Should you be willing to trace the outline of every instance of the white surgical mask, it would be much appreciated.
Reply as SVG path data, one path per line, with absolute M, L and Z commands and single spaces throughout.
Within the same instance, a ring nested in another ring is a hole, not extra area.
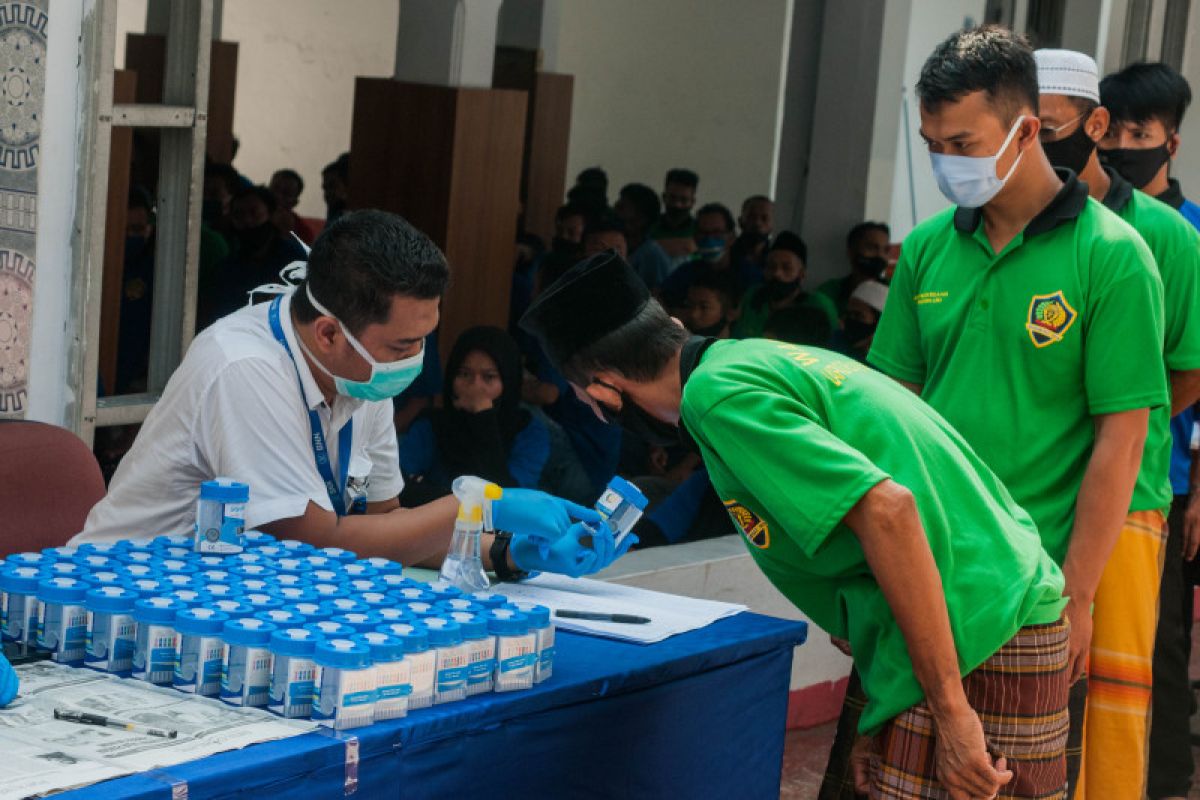
M 1016 168 L 1024 152 L 1019 154 L 1003 178 L 997 176 L 997 162 L 1012 140 L 1025 117 L 1021 115 L 1015 122 L 1003 143 L 993 156 L 975 157 L 930 153 L 932 167 L 939 189 L 955 205 L 968 208 L 977 208 L 983 206 L 998 194 Z
M 371 377 L 365 381 L 354 381 L 332 374 L 305 346 L 297 336 L 300 346 L 321 371 L 334 380 L 336 392 L 344 396 L 369 401 L 389 400 L 407 389 L 419 375 L 423 367 L 424 345 L 415 355 L 392 362 L 382 363 L 375 360 L 337 317 L 316 301 L 306 282 L 305 289 L 309 301 L 317 311 L 336 320 L 348 342 L 371 367 Z

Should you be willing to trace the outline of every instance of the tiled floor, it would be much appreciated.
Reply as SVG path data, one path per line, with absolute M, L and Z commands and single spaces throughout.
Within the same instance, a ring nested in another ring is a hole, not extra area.
M 780 792 L 780 800 L 816 800 L 836 729 L 836 722 L 831 722 L 819 727 L 788 732 L 785 744 L 783 771 Z M 1193 680 L 1200 679 L 1200 637 L 1194 632 L 1193 639 L 1197 644 L 1192 653 L 1191 673 Z M 1200 800 L 1200 747 L 1193 747 L 1198 767 L 1197 782 L 1189 795 L 1189 800 Z M 1200 716 L 1193 717 L 1193 734 L 1200 733 Z

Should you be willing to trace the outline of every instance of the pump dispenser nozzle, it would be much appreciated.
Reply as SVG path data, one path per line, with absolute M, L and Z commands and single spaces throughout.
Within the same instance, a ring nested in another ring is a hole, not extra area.
M 441 579 L 467 593 L 486 590 L 490 584 L 482 565 L 480 553 L 480 537 L 484 529 L 491 529 L 491 501 L 502 497 L 503 490 L 497 485 L 474 476 L 461 476 L 453 481 L 452 492 L 460 503 L 452 542 L 440 572 Z

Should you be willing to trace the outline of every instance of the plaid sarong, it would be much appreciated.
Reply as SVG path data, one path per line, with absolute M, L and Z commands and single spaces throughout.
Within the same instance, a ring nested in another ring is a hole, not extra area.
M 968 702 L 979 715 L 992 754 L 1005 756 L 1014 777 L 999 793 L 1000 798 L 1065 798 L 1066 781 L 1065 748 L 1068 725 L 1068 623 L 1064 620 L 1056 623 L 1022 628 L 1005 646 L 962 680 Z M 935 757 L 936 734 L 931 713 L 924 701 L 893 718 L 876 737 L 878 758 L 870 797 L 874 800 L 896 798 L 949 798 L 936 776 Z

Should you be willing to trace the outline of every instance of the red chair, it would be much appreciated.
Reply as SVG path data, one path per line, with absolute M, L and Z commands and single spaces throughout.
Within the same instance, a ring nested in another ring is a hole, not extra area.
M 103 477 L 93 453 L 81 439 L 65 429 L 43 423 L 22 421 L 0 421 L 0 556 L 64 544 L 83 528 L 87 513 L 106 493 Z

